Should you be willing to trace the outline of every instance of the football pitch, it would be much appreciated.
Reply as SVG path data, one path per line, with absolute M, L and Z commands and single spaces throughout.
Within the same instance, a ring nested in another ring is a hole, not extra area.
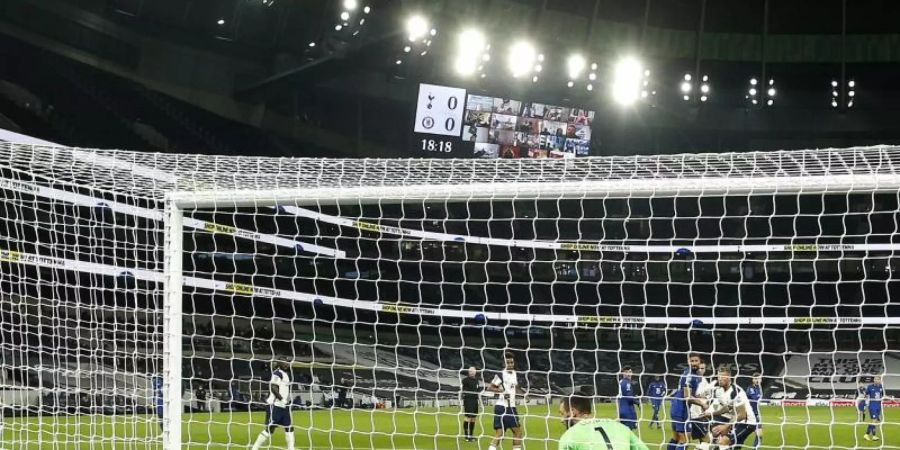
M 458 437 L 461 430 L 457 408 L 437 410 L 323 410 L 294 412 L 297 449 L 487 449 L 490 442 L 492 416 L 488 413 L 481 414 L 476 432 L 480 436 L 477 442 L 469 443 Z M 128 449 L 159 449 L 161 437 L 155 416 L 95 416 L 76 416 L 15 419 L 6 418 L 0 449 L 69 449 L 73 450 Z M 855 425 L 856 413 L 853 407 L 762 407 L 764 423 L 764 447 L 772 449 L 900 448 L 900 422 L 888 420 L 882 426 L 882 442 L 871 442 L 861 439 L 866 425 Z M 265 413 L 184 414 L 183 449 L 200 450 L 249 448 L 261 427 Z M 556 441 L 564 430 L 553 406 L 549 412 L 546 406 L 521 407 L 526 450 L 556 449 Z M 663 448 L 670 436 L 667 425 L 663 431 L 647 427 L 652 410 L 645 406 L 642 410 L 642 420 L 639 434 L 651 449 Z M 615 404 L 600 404 L 596 414 L 601 417 L 615 417 Z M 284 433 L 278 430 L 268 448 L 284 449 Z M 511 443 L 506 439 L 502 448 L 509 449 Z

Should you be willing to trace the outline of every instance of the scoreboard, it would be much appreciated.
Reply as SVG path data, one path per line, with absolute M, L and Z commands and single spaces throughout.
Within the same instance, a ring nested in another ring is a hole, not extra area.
M 468 94 L 466 89 L 429 84 L 420 84 L 417 100 L 412 153 L 416 156 L 425 157 L 536 158 L 571 158 L 590 155 L 592 134 L 591 129 L 595 116 L 594 111 L 511 99 Z
M 460 138 L 463 125 L 464 107 L 466 96 L 466 89 L 426 84 L 421 84 L 419 89 L 414 130 L 417 136 L 415 150 L 426 157 L 464 157 L 472 155 L 466 155 Z

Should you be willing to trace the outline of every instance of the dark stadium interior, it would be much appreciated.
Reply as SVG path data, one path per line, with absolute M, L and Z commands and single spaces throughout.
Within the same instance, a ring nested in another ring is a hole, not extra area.
M 503 161 L 481 173 L 427 166 L 427 158 L 446 156 L 423 152 L 414 129 L 420 83 L 454 86 L 473 94 L 594 110 L 589 156 L 618 156 L 571 169 L 570 176 L 586 183 L 604 179 L 704 180 L 776 173 L 775 178 L 822 173 L 894 172 L 894 161 L 794 160 L 789 154 L 755 157 L 754 151 L 888 145 L 900 142 L 900 2 L 885 0 L 371 0 L 348 21 L 339 18 L 338 0 L 0 0 L 0 129 L 71 147 L 132 150 L 177 162 L 199 177 L 189 189 L 206 189 L 203 170 L 234 176 L 234 186 L 260 181 L 237 172 L 272 173 L 311 189 L 308 174 L 282 173 L 273 160 L 255 157 L 410 158 L 410 179 L 446 176 L 446 184 L 555 181 L 556 172 L 504 172 Z M 349 227 L 285 212 L 282 206 L 185 209 L 183 217 L 215 226 L 183 229 L 183 275 L 226 284 L 225 290 L 184 284 L 182 388 L 189 411 L 201 412 L 208 397 L 220 400 L 224 411 L 264 410 L 273 361 L 290 358 L 299 407 L 334 408 L 346 392 L 352 407 L 363 407 L 371 396 L 394 401 L 395 406 L 433 408 L 457 400 L 462 371 L 473 365 L 487 381 L 503 367 L 505 351 L 513 351 L 528 394 L 550 400 L 583 388 L 604 403 L 615 401 L 622 367 L 634 367 L 640 392 L 658 374 L 673 389 L 691 351 L 736 368 L 742 386 L 753 372 L 762 371 L 766 399 L 856 398 L 846 379 L 824 388 L 795 373 L 817 364 L 842 364 L 838 355 L 858 354 L 844 369 L 868 377 L 900 358 L 900 327 L 861 320 L 900 317 L 900 262 L 897 251 L 852 247 L 900 243 L 900 192 L 844 192 L 834 189 L 756 194 L 702 193 L 513 200 L 328 202 L 302 206 L 312 213 L 354 221 Z M 7 184 L 0 186 L 0 388 L 40 396 L 21 405 L 0 402 L 0 416 L 151 413 L 152 382 L 164 370 L 162 282 L 140 279 L 132 271 L 164 271 L 164 221 L 56 200 Z M 512 80 L 503 62 L 487 65 L 484 78 L 459 79 L 449 63 L 455 31 L 472 21 L 485 28 L 498 48 L 518 34 L 532 39 L 547 56 L 539 77 Z M 650 100 L 623 110 L 600 89 L 567 86 L 566 56 L 580 50 L 599 63 L 598 86 L 608 82 L 619 54 L 637 51 L 652 69 Z M 94 185 L 66 171 L 35 175 L 0 160 L 0 178 L 162 212 L 163 202 L 151 194 L 134 196 Z M 427 48 L 405 52 L 400 20 L 408 10 L 426 12 L 437 29 Z M 335 166 L 335 185 L 377 187 L 406 184 L 372 169 L 370 186 L 356 182 L 360 172 Z M 110 274 L 20 263 L 27 256 L 130 269 Z M 778 86 L 774 105 L 750 103 L 749 79 Z M 709 99 L 678 90 L 685 74 L 712 79 Z M 237 229 L 303 242 L 294 247 L 238 238 Z M 765 251 L 692 251 L 706 246 L 779 246 Z M 543 248 L 533 243 L 612 243 L 608 248 Z M 235 156 L 221 167 L 203 167 L 197 154 Z M 702 152 L 680 166 L 654 157 Z M 344 258 L 310 251 L 306 243 L 346 253 Z M 676 251 L 616 250 L 628 246 L 676 247 Z M 471 244 L 458 236 L 498 239 L 502 244 Z M 260 289 L 299 295 L 304 300 L 258 294 Z M 447 239 L 421 239 L 401 231 L 436 233 Z M 488 319 L 522 314 L 554 320 Z M 350 301 L 354 307 L 334 306 L 321 298 Z M 302 158 L 314 174 L 328 171 Z
M 17 127 L 52 141 L 77 146 L 241 154 L 341 156 L 418 156 L 404 124 L 412 122 L 414 86 L 421 81 L 463 85 L 474 92 L 592 106 L 603 117 L 592 143 L 595 155 L 755 149 L 807 148 L 888 143 L 900 138 L 891 118 L 900 104 L 898 54 L 892 44 L 898 26 L 890 20 L 899 6 L 888 0 L 846 1 L 846 14 L 842 15 L 842 0 L 804 1 L 673 0 L 659 1 L 603 0 L 373 1 L 365 23 L 335 31 L 330 23 L 338 18 L 336 2 L 275 1 L 270 7 L 240 0 L 180 1 L 111 0 L 67 1 L 11 0 L 3 3 L 0 78 L 6 82 L 0 110 Z M 477 82 L 456 80 L 441 59 L 450 52 L 448 40 L 436 39 L 434 51 L 399 66 L 393 63 L 403 47 L 395 30 L 402 10 L 420 9 L 434 16 L 441 36 L 477 17 L 499 39 L 521 30 L 548 50 L 548 67 L 560 67 L 569 50 L 592 50 L 603 67 L 622 50 L 637 49 L 651 59 L 658 90 L 656 106 L 625 115 L 597 95 L 567 88 L 560 70 L 545 70 L 539 83 L 509 83 L 498 63 L 488 78 Z M 713 92 L 708 103 L 683 102 L 677 89 L 682 73 L 696 71 L 711 76 Z M 776 80 L 779 93 L 774 108 L 750 108 L 745 98 L 748 78 L 765 76 Z M 830 81 L 852 79 L 860 85 L 853 109 L 830 107 Z

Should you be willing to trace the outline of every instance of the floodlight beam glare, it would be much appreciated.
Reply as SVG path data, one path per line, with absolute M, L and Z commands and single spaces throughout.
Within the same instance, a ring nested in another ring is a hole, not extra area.
M 529 74 L 534 69 L 537 53 L 533 45 L 526 41 L 518 41 L 511 46 L 508 60 L 509 68 L 514 79 Z
M 485 55 L 486 41 L 485 35 L 481 31 L 471 28 L 463 31 L 458 35 L 456 53 L 454 60 L 454 68 L 459 75 L 466 76 L 474 74 Z
M 643 65 L 637 58 L 630 56 L 621 59 L 615 64 L 613 74 L 613 81 L 611 85 L 611 94 L 615 102 L 622 106 L 628 106 L 632 105 L 639 99 L 644 70 Z
M 417 41 L 424 37 L 429 32 L 429 25 L 427 19 L 423 16 L 419 14 L 414 14 L 407 19 L 406 24 L 406 30 L 409 40 L 413 42 Z

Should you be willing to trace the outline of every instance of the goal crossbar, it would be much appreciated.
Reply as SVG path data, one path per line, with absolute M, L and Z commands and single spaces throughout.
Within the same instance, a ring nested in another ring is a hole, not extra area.
M 345 204 L 350 203 L 399 203 L 405 201 L 474 201 L 485 200 L 615 198 L 704 195 L 713 196 L 732 195 L 809 194 L 868 192 L 888 192 L 900 189 L 900 174 L 856 174 L 825 176 L 684 178 L 620 179 L 565 182 L 499 182 L 489 183 L 365 186 L 255 190 L 224 190 L 172 191 L 166 195 L 167 200 L 180 208 L 243 207 L 275 206 L 281 204 L 307 205 L 325 203 Z

